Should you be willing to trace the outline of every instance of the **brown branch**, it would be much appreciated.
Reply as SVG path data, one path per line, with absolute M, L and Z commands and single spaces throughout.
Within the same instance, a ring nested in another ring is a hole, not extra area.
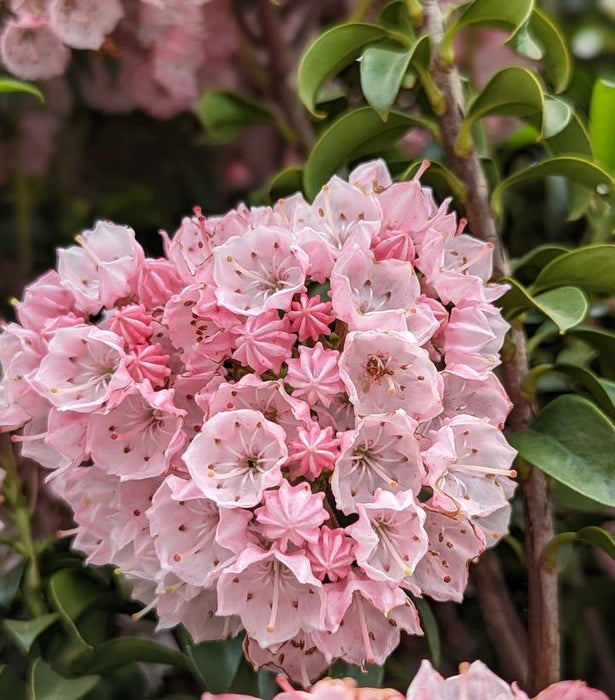
M 529 593 L 529 690 L 534 693 L 559 679 L 560 653 L 557 572 L 546 570 L 541 561 L 544 548 L 554 533 L 548 481 L 545 475 L 533 467 L 522 486 L 525 508 L 527 561 Z M 443 146 L 450 165 L 467 187 L 466 214 L 472 234 L 494 244 L 494 276 L 498 278 L 508 275 L 509 267 L 506 252 L 502 244 L 490 206 L 488 186 L 476 152 L 462 157 L 455 152 L 455 145 L 465 111 L 461 80 L 455 67 L 444 66 L 438 59 L 440 46 L 444 32 L 444 20 L 438 0 L 423 0 L 426 32 L 431 36 L 434 54 L 433 77 L 444 96 L 446 104 L 444 113 L 440 119 Z M 531 423 L 534 410 L 523 394 L 522 385 L 528 370 L 528 361 L 524 334 L 521 327 L 513 326 L 511 333 L 513 351 L 503 364 L 505 384 L 514 406 L 508 423 L 512 431 L 521 430 Z
M 471 568 L 471 578 L 486 625 L 488 633 L 499 659 L 501 667 L 507 675 L 508 681 L 517 680 L 522 688 L 527 684 L 528 662 L 527 653 L 528 643 L 526 630 L 518 615 L 511 598 L 497 555 L 492 550 L 483 555 L 477 565 Z
M 298 149 L 303 157 L 308 157 L 315 139 L 314 132 L 306 113 L 294 92 L 290 87 L 289 80 L 292 70 L 289 63 L 281 25 L 277 10 L 270 0 L 260 0 L 260 18 L 263 41 L 268 53 L 269 65 L 270 89 L 271 93 L 297 137 Z

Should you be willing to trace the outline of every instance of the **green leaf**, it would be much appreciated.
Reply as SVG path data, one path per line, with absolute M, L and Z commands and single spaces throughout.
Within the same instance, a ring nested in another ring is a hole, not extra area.
M 412 127 L 419 127 L 434 132 L 434 124 L 424 119 L 410 116 L 398 111 L 391 111 L 385 124 L 371 107 L 365 106 L 345 113 L 332 123 L 320 136 L 308 158 L 304 171 L 304 188 L 307 198 L 313 198 L 321 187 L 344 163 L 380 152 L 392 146 Z
M 31 670 L 31 691 L 33 700 L 78 700 L 83 697 L 99 683 L 101 677 L 93 675 L 68 679 L 59 674 L 40 657 L 34 663 Z
M 83 649 L 88 650 L 93 647 L 83 638 L 75 623 L 80 615 L 100 598 L 101 591 L 90 579 L 72 570 L 62 569 L 51 576 L 49 583 L 49 596 L 52 603 L 60 615 L 65 628 L 71 636 Z
M 555 366 L 555 370 L 566 374 L 589 391 L 597 405 L 615 422 L 615 396 L 609 382 L 600 377 L 592 371 L 579 365 L 558 362 Z
M 421 626 L 425 633 L 432 659 L 433 667 L 438 668 L 441 663 L 441 643 L 438 625 L 430 605 L 426 599 L 412 596 L 412 599 L 418 610 L 420 618 Z
M 510 31 L 512 35 L 521 28 L 528 19 L 533 7 L 533 0 L 515 0 L 511 2 L 502 2 L 502 0 L 475 0 L 467 5 L 459 18 L 446 32 L 441 45 L 442 60 L 447 64 L 452 64 L 454 59 L 454 50 L 453 46 L 454 38 L 461 29 L 472 26 L 487 26 Z
M 598 79 L 594 85 L 591 99 L 590 112 L 590 125 L 591 143 L 596 158 L 610 173 L 615 174 L 615 140 L 613 136 L 613 126 L 615 122 L 615 83 L 604 79 Z
M 543 245 L 534 248 L 525 255 L 520 258 L 511 261 L 511 267 L 516 276 L 521 278 L 521 281 L 534 280 L 540 272 L 549 262 L 567 252 L 568 249 L 558 245 Z
M 378 19 L 378 23 L 389 30 L 396 32 L 400 32 L 407 36 L 410 42 L 415 41 L 416 35 L 412 21 L 408 12 L 408 5 L 406 0 L 393 0 L 382 9 Z
M 35 618 L 31 620 L 12 620 L 8 619 L 4 620 L 4 625 L 19 647 L 27 654 L 28 654 L 37 637 L 52 625 L 59 617 L 59 613 L 50 613 Z
M 438 161 L 432 161 L 420 180 L 427 184 L 443 185 L 443 189 L 452 194 L 459 203 L 465 203 L 467 193 L 467 189 L 461 180 L 450 170 Z M 414 161 L 404 172 L 399 179 L 405 181 L 413 178 L 422 165 L 422 161 Z
M 9 609 L 19 588 L 26 564 L 26 560 L 20 560 L 17 564 L 7 571 L 0 574 L 0 608 L 5 610 Z
M 281 198 L 287 197 L 297 192 L 301 192 L 303 185 L 303 169 L 291 166 L 284 169 L 274 176 L 268 185 L 267 189 L 270 201 L 274 202 Z
M 385 121 L 397 97 L 404 76 L 412 58 L 412 51 L 389 43 L 370 46 L 363 52 L 360 69 L 361 88 L 368 103 L 381 117 Z
M 298 90 L 300 99 L 309 111 L 315 116 L 322 118 L 327 115 L 315 109 L 319 93 L 325 83 L 357 59 L 368 45 L 387 38 L 392 38 L 391 33 L 381 26 L 364 23 L 347 23 L 332 28 L 319 35 L 303 54 L 298 70 Z
M 579 248 L 557 257 L 545 266 L 534 282 L 532 289 L 535 292 L 562 285 L 575 285 L 591 292 L 610 294 L 615 293 L 615 246 L 608 244 L 599 244 Z
M 615 559 L 615 539 L 605 530 L 596 526 L 587 526 L 575 532 L 562 532 L 554 536 L 546 546 L 543 555 L 546 566 L 554 569 L 557 565 L 557 551 L 562 544 L 572 543 L 576 541 L 586 542 L 601 549 Z
M 568 49 L 566 40 L 561 31 L 541 9 L 534 7 L 529 21 L 528 28 L 530 33 L 543 49 L 543 55 L 541 61 L 544 72 L 558 93 L 563 92 L 569 84 L 572 72 L 572 60 Z
M 601 369 L 601 373 L 606 374 L 612 378 L 615 378 L 615 333 L 591 328 L 582 327 L 573 329 L 568 333 L 588 343 L 599 351 L 599 355 L 598 359 Z
M 142 663 L 156 663 L 169 665 L 183 669 L 190 669 L 190 663 L 184 654 L 161 645 L 149 639 L 141 637 L 124 636 L 108 640 L 97 646 L 92 652 L 79 656 L 73 664 L 73 669 L 83 673 L 103 673 L 114 669 L 119 666 L 137 662 Z
M 591 191 L 602 195 L 611 194 L 615 186 L 615 182 L 609 174 L 589 159 L 577 154 L 571 154 L 552 157 L 518 172 L 501 181 L 494 189 L 491 196 L 491 207 L 496 215 L 500 216 L 502 212 L 502 201 L 505 191 L 512 186 L 551 176 L 563 176 L 572 182 L 581 185 Z
M 507 317 L 511 318 L 529 308 L 533 308 L 554 322 L 562 333 L 579 324 L 585 319 L 590 307 L 588 299 L 582 290 L 571 286 L 562 287 L 534 296 L 518 282 L 514 279 L 509 278 L 502 280 L 512 286 L 500 301 L 500 305 L 507 313 Z
M 519 451 L 519 456 L 572 489 L 602 504 L 615 506 L 615 462 L 612 457 L 615 452 L 615 425 L 591 401 L 574 395 L 563 395 L 548 404 L 540 413 L 530 428 L 522 432 L 508 435 L 509 442 Z
M 20 679 L 12 668 L 6 665 L 2 665 L 0 668 L 0 698 L 9 698 L 12 700 L 26 700 L 26 690 L 23 681 Z
M 555 138 L 559 134 L 566 128 L 571 121 L 573 115 L 573 111 L 569 104 L 563 100 L 549 95 L 545 96 L 541 138 L 546 140 Z M 575 149 L 569 149 L 570 153 Z
M 288 127 L 284 127 L 278 119 L 258 102 L 247 97 L 230 91 L 218 90 L 211 90 L 204 93 L 199 99 L 197 110 L 200 119 L 207 131 L 208 136 L 216 143 L 225 143 L 233 140 L 245 129 L 256 124 L 269 123 L 276 123 L 283 133 L 288 136 Z
M 41 102 L 45 101 L 43 94 L 39 88 L 30 83 L 15 79 L 9 76 L 0 76 L 0 93 L 26 93 L 37 97 Z
M 468 155 L 473 149 L 472 129 L 477 121 L 491 115 L 500 115 L 524 117 L 530 115 L 542 115 L 545 108 L 545 102 L 541 84 L 534 74 L 527 69 L 520 66 L 512 66 L 497 73 L 471 103 L 466 116 L 460 128 L 456 144 L 456 151 L 462 155 Z
M 242 636 L 237 636 L 226 640 L 220 641 L 205 642 L 198 645 L 188 645 L 187 652 L 199 675 L 209 691 L 213 693 L 223 693 L 227 692 L 236 674 L 243 655 Z

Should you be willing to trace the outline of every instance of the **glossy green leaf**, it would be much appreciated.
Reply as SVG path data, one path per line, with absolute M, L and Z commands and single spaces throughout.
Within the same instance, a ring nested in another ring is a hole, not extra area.
M 274 202 L 281 198 L 287 197 L 297 192 L 301 192 L 303 187 L 303 169 L 295 167 L 288 167 L 278 173 L 270 182 L 268 186 L 268 194 L 271 202 Z
M 548 263 L 537 277 L 532 287 L 533 291 L 540 291 L 562 285 L 575 285 L 591 292 L 610 294 L 615 293 L 615 245 L 599 244 L 598 245 L 586 246 L 567 252 Z
M 511 261 L 511 267 L 516 277 L 520 277 L 522 281 L 533 281 L 547 264 L 568 251 L 568 249 L 558 245 L 543 245 L 532 249 L 526 255 Z
M 512 35 L 521 28 L 529 18 L 533 7 L 533 0 L 514 0 L 514 2 L 502 2 L 502 0 L 475 0 L 467 5 L 457 21 L 450 26 L 443 39 L 441 46 L 442 59 L 445 63 L 452 64 L 454 57 L 453 41 L 456 35 L 461 29 L 472 26 L 486 26 L 509 31 Z
M 567 127 L 571 120 L 573 115 L 573 111 L 570 105 L 563 100 L 552 96 L 546 95 L 545 97 L 541 137 L 546 140 L 553 139 Z
M 441 662 L 441 643 L 438 624 L 428 601 L 424 598 L 413 597 L 411 597 L 418 610 L 421 622 L 421 626 L 424 631 L 427 641 L 432 659 L 433 667 L 438 668 Z
M 43 94 L 39 88 L 30 83 L 13 78 L 9 76 L 0 76 L 0 93 L 26 93 L 37 97 L 41 102 L 45 102 Z
M 385 121 L 397 97 L 404 76 L 412 58 L 412 50 L 406 49 L 387 43 L 368 47 L 363 54 L 360 66 L 360 77 L 362 91 L 368 103 L 381 117 Z
M 6 619 L 3 624 L 11 636 L 23 651 L 28 654 L 33 644 L 39 636 L 55 622 L 59 617 L 59 613 L 50 613 L 35 618 L 31 620 L 16 620 Z
M 276 117 L 259 103 L 252 99 L 234 92 L 221 90 L 211 90 L 204 93 L 199 99 L 197 109 L 198 115 L 206 130 L 209 137 L 217 143 L 225 143 L 233 140 L 245 129 L 256 124 L 269 123 L 276 123 L 280 126 Z
M 591 393 L 593 399 L 600 408 L 615 422 L 615 395 L 609 382 L 603 379 L 589 369 L 575 364 L 561 363 L 557 363 L 554 367 L 555 371 L 563 372 L 576 382 L 581 385 Z
M 560 287 L 538 295 L 533 295 L 518 282 L 514 279 L 510 278 L 503 280 L 512 287 L 500 300 L 500 304 L 510 318 L 530 308 L 534 309 L 541 313 L 554 322 L 562 333 L 579 324 L 585 319 L 590 307 L 589 302 L 584 292 L 580 288 L 570 286 Z
M 395 144 L 403 135 L 413 127 L 418 127 L 429 130 L 433 133 L 434 129 L 432 122 L 396 111 L 391 111 L 385 124 L 372 108 L 365 106 L 345 113 L 329 126 L 320 136 L 308 158 L 304 171 L 304 190 L 308 198 L 313 198 L 321 187 L 344 163 L 381 152 Z
M 364 23 L 347 23 L 332 28 L 319 35 L 303 54 L 298 70 L 298 90 L 300 99 L 309 111 L 314 115 L 322 118 L 325 114 L 316 110 L 319 93 L 323 86 L 343 69 L 359 58 L 364 49 L 371 44 L 391 37 L 391 33 L 383 27 L 376 25 Z
M 92 652 L 82 655 L 75 660 L 73 668 L 81 673 L 103 673 L 130 663 L 159 663 L 190 670 L 190 663 L 184 654 L 157 643 L 150 639 L 139 637 L 123 636 L 108 640 L 97 646 Z
M 62 569 L 51 576 L 49 583 L 49 594 L 51 602 L 60 615 L 65 628 L 77 644 L 86 650 L 91 649 L 91 645 L 83 638 L 75 623 L 79 616 L 99 599 L 101 592 L 92 580 L 72 570 Z
M 581 185 L 590 191 L 603 195 L 612 194 L 615 182 L 609 174 L 589 159 L 580 155 L 562 155 L 550 158 L 516 173 L 501 181 L 492 192 L 491 199 L 491 206 L 495 214 L 499 216 L 502 212 L 502 202 L 505 191 L 512 186 L 551 176 L 563 176 L 573 183 Z
M 579 541 L 587 543 L 599 548 L 615 559 L 615 539 L 605 530 L 596 526 L 587 526 L 575 532 L 562 532 L 555 535 L 545 548 L 544 555 L 544 560 L 547 567 L 554 568 L 557 566 L 557 553 L 562 544 L 570 544 Z
M 393 0 L 384 7 L 381 12 L 378 19 L 378 23 L 389 30 L 402 33 L 406 35 L 411 43 L 416 39 L 416 35 L 414 27 L 408 11 L 408 3 L 404 0 Z
M 205 642 L 195 646 L 189 645 L 186 650 L 199 675 L 209 691 L 213 693 L 223 693 L 227 692 L 236 674 L 243 656 L 242 635 L 222 641 Z
M 0 668 L 0 698 L 6 698 L 12 700 L 26 700 L 26 691 L 24 683 L 10 666 L 6 665 L 2 665 Z
M 558 93 L 563 92 L 569 84 L 572 72 L 572 61 L 565 38 L 559 29 L 550 18 L 542 10 L 535 6 L 530 17 L 528 25 L 529 32 L 543 49 L 541 63 L 545 74 Z
M 26 560 L 20 560 L 12 568 L 7 571 L 3 571 L 0 575 L 0 609 L 9 609 L 19 588 L 26 564 Z
M 466 200 L 467 190 L 462 181 L 449 169 L 441 163 L 433 160 L 421 178 L 421 182 L 428 184 L 432 184 L 443 185 L 445 189 L 453 195 L 457 201 L 463 204 Z M 409 166 L 404 172 L 399 179 L 405 181 L 413 178 L 422 165 L 422 161 L 416 161 Z
M 615 507 L 615 462 L 612 457 L 615 452 L 615 426 L 604 413 L 588 400 L 574 395 L 563 395 L 548 404 L 540 413 L 530 428 L 522 432 L 508 435 L 509 442 L 519 451 L 519 456 L 570 488 L 600 503 Z
M 501 115 L 522 117 L 534 114 L 543 115 L 545 104 L 542 86 L 534 74 L 527 69 L 520 66 L 512 66 L 497 73 L 471 103 L 466 116 L 460 128 L 456 146 L 457 152 L 463 155 L 470 153 L 473 148 L 472 128 L 477 121 L 491 115 Z
M 613 131 L 615 123 L 615 83 L 604 79 L 599 79 L 595 82 L 592 94 L 590 110 L 590 127 L 591 143 L 597 160 L 611 173 L 615 174 L 615 138 L 613 138 Z
M 31 670 L 31 686 L 32 700 L 79 700 L 92 690 L 100 680 L 99 676 L 91 675 L 78 678 L 65 678 L 59 674 L 40 657 L 34 663 Z
M 607 375 L 611 378 L 615 378 L 615 333 L 608 331 L 585 327 L 581 327 L 570 330 L 570 334 L 588 343 L 599 351 L 599 356 L 598 360 L 601 368 L 601 373 Z

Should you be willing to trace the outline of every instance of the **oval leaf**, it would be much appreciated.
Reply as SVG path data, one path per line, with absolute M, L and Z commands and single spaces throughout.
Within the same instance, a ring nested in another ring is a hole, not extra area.
M 306 108 L 315 116 L 324 117 L 324 113 L 315 111 L 319 93 L 326 82 L 359 57 L 366 46 L 386 38 L 390 38 L 390 34 L 385 28 L 375 25 L 364 23 L 347 23 L 332 28 L 319 35 L 303 54 L 298 70 L 298 88 L 299 96 Z
M 21 649 L 27 654 L 38 637 L 41 634 L 55 622 L 59 617 L 59 613 L 49 613 L 30 620 L 4 620 L 4 626 Z
M 222 90 L 211 90 L 203 94 L 198 101 L 197 111 L 200 119 L 207 131 L 209 138 L 218 143 L 223 143 L 234 140 L 243 130 L 253 125 L 264 123 L 277 123 L 276 119 L 272 113 L 257 102 L 240 94 Z
M 43 94 L 40 89 L 33 84 L 12 78 L 8 76 L 2 76 L 0 79 L 0 93 L 26 93 L 37 97 L 41 102 L 45 102 Z
M 86 676 L 79 678 L 65 678 L 52 669 L 43 659 L 39 658 L 34 662 L 31 672 L 31 691 L 33 700 L 78 700 L 83 697 L 95 687 L 100 680 L 100 676 Z
M 615 425 L 591 402 L 578 396 L 566 395 L 557 398 L 544 408 L 528 430 L 508 436 L 509 442 L 519 451 L 519 456 L 570 488 L 602 504 L 615 507 L 615 462 L 612 457 L 615 452 Z
M 407 131 L 414 127 L 430 130 L 433 134 L 434 128 L 431 122 L 396 111 L 390 113 L 385 124 L 372 108 L 367 106 L 353 110 L 342 115 L 322 133 L 313 148 L 304 169 L 304 187 L 307 198 L 313 198 L 324 183 L 346 162 L 379 152 L 394 145 Z
M 213 693 L 224 693 L 228 691 L 237 672 L 243 656 L 242 635 L 225 640 L 206 642 L 196 645 L 189 645 L 186 650 L 199 675 L 209 691 Z
M 546 14 L 535 6 L 529 20 L 528 28 L 529 32 L 542 48 L 543 55 L 541 61 L 544 73 L 554 87 L 557 93 L 563 92 L 569 84 L 572 72 L 572 61 L 565 38 L 562 33 Z
M 538 276 L 532 287 L 533 291 L 539 291 L 562 285 L 572 284 L 591 292 L 610 294 L 615 293 L 615 246 L 606 243 L 579 248 L 560 256 L 548 263 Z
M 594 400 L 603 411 L 615 422 L 615 397 L 609 382 L 603 379 L 590 370 L 581 366 L 575 364 L 561 363 L 556 363 L 554 369 L 567 375 L 590 392 Z
M 165 664 L 185 669 L 190 669 L 190 664 L 187 658 L 181 653 L 168 648 L 146 638 L 125 636 L 105 641 L 94 649 L 91 653 L 80 656 L 73 664 L 73 668 L 82 673 L 100 673 L 109 671 L 123 665 L 136 662 Z
M 601 369 L 601 373 L 606 374 L 611 378 L 615 378 L 615 333 L 583 327 L 570 330 L 570 334 L 588 343 L 600 352 L 598 359 Z
M 516 276 L 521 278 L 521 281 L 534 280 L 545 266 L 554 259 L 569 251 L 568 249 L 558 245 L 544 245 L 534 248 L 525 255 L 520 258 L 511 261 L 511 266 Z
M 385 120 L 394 103 L 397 96 L 403 79 L 412 57 L 412 51 L 398 48 L 388 44 L 368 47 L 363 54 L 360 66 L 361 87 L 364 95 L 370 106 Z
M 590 110 L 590 127 L 591 143 L 597 160 L 610 172 L 615 174 L 615 140 L 613 136 L 613 125 L 615 121 L 615 83 L 604 79 L 600 79 L 595 82 L 592 94 Z
M 510 187 L 518 184 L 525 183 L 555 175 L 567 178 L 570 182 L 579 184 L 591 191 L 603 194 L 611 194 L 615 186 L 615 182 L 609 174 L 590 160 L 580 155 L 563 155 L 548 159 L 510 176 L 499 183 L 494 190 L 491 197 L 491 206 L 495 214 L 499 216 L 502 211 L 502 201 L 505 191 Z

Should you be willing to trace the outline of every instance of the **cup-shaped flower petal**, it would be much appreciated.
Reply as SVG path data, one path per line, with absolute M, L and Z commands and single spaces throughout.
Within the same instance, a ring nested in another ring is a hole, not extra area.
M 427 595 L 439 601 L 451 600 L 461 602 L 468 578 L 468 568 L 470 561 L 482 553 L 485 548 L 484 538 L 476 532 L 469 520 L 461 515 L 454 517 L 435 511 L 426 509 L 425 529 L 429 540 L 428 552 L 419 563 L 413 575 L 413 582 Z
M 121 3 L 117 0 L 106 0 L 102 3 L 97 0 L 53 0 L 50 4 L 50 19 L 55 32 L 65 44 L 74 48 L 97 50 L 102 46 L 105 36 L 113 31 L 124 14 Z
M 342 438 L 341 453 L 337 461 L 331 481 L 331 487 L 336 499 L 337 507 L 345 513 L 357 512 L 357 503 L 372 503 L 378 489 L 388 490 L 394 493 L 411 490 L 418 495 L 425 472 L 419 450 L 419 444 L 414 434 L 417 425 L 403 410 L 398 410 L 394 413 L 370 415 L 358 420 L 356 430 L 345 433 Z
M 428 697 L 457 698 L 465 697 L 480 700 L 496 699 L 503 700 L 514 700 L 518 697 L 507 683 L 490 671 L 485 664 L 480 661 L 476 661 L 471 664 L 464 663 L 460 665 L 460 674 L 445 679 L 436 671 L 432 667 L 429 661 L 424 660 L 418 672 L 407 691 L 407 700 L 421 700 Z
M 348 334 L 344 350 L 340 358 L 340 375 L 358 415 L 368 415 L 374 413 L 385 413 L 403 409 L 415 420 L 424 421 L 437 416 L 442 411 L 442 380 L 426 351 L 417 345 L 413 335 L 408 332 L 384 331 L 356 331 Z
M 325 407 L 329 406 L 334 396 L 343 391 L 344 385 L 341 381 L 338 368 L 340 355 L 336 350 L 325 350 L 319 341 L 314 347 L 299 346 L 299 359 L 289 359 L 287 363 L 288 369 L 286 380 L 293 388 L 293 397 L 305 399 L 311 406 L 320 401 Z
M 0 40 L 0 51 L 3 63 L 10 72 L 23 79 L 30 80 L 48 79 L 62 74 L 65 70 L 70 59 L 70 51 L 64 46 L 47 21 L 43 18 L 32 15 L 24 15 L 17 20 L 8 21 L 5 27 Z
M 60 329 L 54 335 L 48 346 L 48 353 L 42 360 L 38 371 L 32 381 L 37 391 L 54 405 L 63 410 L 72 410 L 80 412 L 89 412 L 104 406 L 109 407 L 116 405 L 127 392 L 133 381 L 125 366 L 125 353 L 121 346 L 121 340 L 114 333 L 100 330 L 94 326 L 81 325 L 70 328 Z
M 340 528 L 331 529 L 325 526 L 320 529 L 318 543 L 308 543 L 306 551 L 311 563 L 313 572 L 321 581 L 326 577 L 333 582 L 346 577 L 355 559 L 354 551 L 355 541 L 346 535 L 344 529 Z
M 226 569 L 219 579 L 217 586 L 219 601 L 218 615 L 238 614 L 248 634 L 263 647 L 275 645 L 296 637 L 300 631 L 310 631 L 324 628 L 325 602 L 323 585 L 313 576 L 308 558 L 300 551 L 284 554 L 275 547 L 267 551 L 250 544 L 239 556 L 235 563 Z
M 283 480 L 278 489 L 265 491 L 263 495 L 264 499 L 264 505 L 255 510 L 257 520 L 262 527 L 263 534 L 269 539 L 276 542 L 281 551 L 287 551 L 289 541 L 298 547 L 306 543 L 317 543 L 319 536 L 319 528 L 329 517 L 327 512 L 323 506 L 324 492 L 312 493 L 309 483 L 304 482 L 292 487 L 288 481 Z
M 349 330 L 387 330 L 406 331 L 406 313 L 413 307 L 420 292 L 420 286 L 413 267 L 410 263 L 399 260 L 385 260 L 378 262 L 371 251 L 366 251 L 356 244 L 346 250 L 336 263 L 331 274 L 331 296 L 333 309 L 337 317 L 347 323 Z
M 257 315 L 269 309 L 288 309 L 295 294 L 303 291 L 309 257 L 297 245 L 293 235 L 289 231 L 276 227 L 258 226 L 241 237 L 235 236 L 222 245 L 214 249 L 214 279 L 216 283 L 216 296 L 221 306 L 237 313 L 245 315 Z
M 161 475 L 168 469 L 172 457 L 184 446 L 185 438 L 182 429 L 184 411 L 174 407 L 170 390 L 154 391 L 147 380 L 116 407 L 104 414 L 97 413 L 92 415 L 88 431 L 88 448 L 94 461 L 98 467 L 125 480 L 146 478 Z
M 363 667 L 367 663 L 382 664 L 399 643 L 401 629 L 410 634 L 422 635 L 417 610 L 402 589 L 381 581 L 377 582 L 356 574 L 350 574 L 346 579 L 327 587 L 327 631 L 312 633 L 320 648 L 329 659 L 343 657 L 346 661 Z
M 450 419 L 459 414 L 463 414 L 485 419 L 501 430 L 504 426 L 506 419 L 512 408 L 512 404 L 504 388 L 498 378 L 492 373 L 488 373 L 485 379 L 468 379 L 448 370 L 442 373 L 444 384 L 443 400 L 444 406 L 443 413 L 437 418 L 441 420 Z
M 110 329 L 123 339 L 128 348 L 138 347 L 146 343 L 152 334 L 152 318 L 146 311 L 144 306 L 136 304 L 124 306 L 116 310 L 111 320 Z
M 285 440 L 286 436 L 283 429 L 265 418 L 261 412 L 247 409 L 238 409 L 217 414 L 204 423 L 202 430 L 192 441 L 183 457 L 193 479 L 203 493 L 221 506 L 236 507 L 253 507 L 261 501 L 264 490 L 278 485 L 282 479 L 281 468 L 288 456 Z
M 17 315 L 20 323 L 24 328 L 38 332 L 42 331 L 49 321 L 63 316 L 74 310 L 74 298 L 71 292 L 62 285 L 58 273 L 54 270 L 50 270 L 25 288 L 23 301 L 17 306 Z
M 161 232 L 166 256 L 175 265 L 175 273 L 188 285 L 200 282 L 211 282 L 212 245 L 207 230 L 207 223 L 197 208 L 195 217 L 185 217 L 182 221 L 180 226 L 171 239 L 165 232 Z
M 428 544 L 427 534 L 424 529 L 425 512 L 418 504 L 411 490 L 396 494 L 386 491 L 378 490 L 374 502 L 357 505 L 359 517 L 358 521 L 346 527 L 346 531 L 357 543 L 355 550 L 357 562 L 369 577 L 375 580 L 399 584 L 420 593 L 410 579 L 418 563 L 426 553 Z
M 433 443 L 423 454 L 423 460 L 428 469 L 427 482 L 433 489 L 433 506 L 444 511 L 455 512 L 459 511 L 470 517 L 488 514 L 505 506 L 509 497 L 504 488 L 504 482 L 509 481 L 508 477 L 516 477 L 516 472 L 510 468 L 517 453 L 507 442 L 499 429 L 482 419 L 462 414 L 451 419 L 446 425 L 430 434 Z
M 246 528 L 252 514 L 248 510 L 220 508 L 216 503 L 205 497 L 196 486 L 176 476 L 169 476 L 155 494 L 148 515 L 151 533 L 155 539 L 156 552 L 164 569 L 172 572 L 181 579 L 195 586 L 208 587 L 212 585 L 221 571 L 235 558 L 235 552 L 243 549 L 247 543 Z M 225 546 L 232 537 L 236 546 L 232 549 Z

